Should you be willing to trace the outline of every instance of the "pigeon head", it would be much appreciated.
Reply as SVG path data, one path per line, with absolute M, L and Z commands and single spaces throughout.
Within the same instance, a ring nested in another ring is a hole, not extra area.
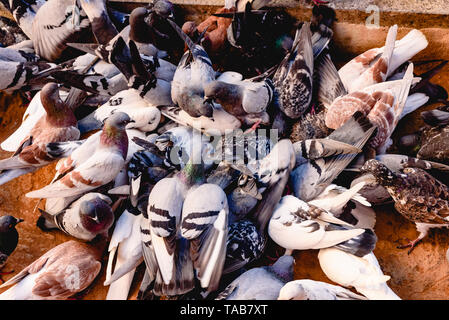
M 121 151 L 125 159 L 128 149 L 128 139 L 125 128 L 128 123 L 135 122 L 125 113 L 121 112 L 117 112 L 108 117 L 105 121 L 100 139 L 101 145 L 108 147 L 117 146 Z
M 212 81 L 204 86 L 204 103 L 210 103 L 214 101 L 220 104 L 225 101 L 234 104 L 238 104 L 238 102 L 233 103 L 229 100 L 234 97 L 238 98 L 238 87 L 235 85 L 227 83 L 220 81 Z
M 187 21 L 183 24 L 182 29 L 182 31 L 186 34 L 192 39 L 196 39 L 199 34 L 198 35 L 198 31 L 196 23 L 193 21 Z
M 365 163 L 360 170 L 363 173 L 371 173 L 375 178 L 377 182 L 383 186 L 386 186 L 393 185 L 397 177 L 389 168 L 379 161 L 374 159 L 372 159 L 365 162 Z
M 288 255 L 283 255 L 270 267 L 275 274 L 286 282 L 294 280 L 293 279 L 293 273 L 294 259 L 292 256 Z
M 11 230 L 15 229 L 15 226 L 19 223 L 25 221 L 22 219 L 18 219 L 14 217 L 9 215 L 5 215 L 0 217 L 0 233 L 8 232 Z
M 280 289 L 278 300 L 307 300 L 307 293 L 302 284 L 293 281 L 288 283 L 283 287 Z
M 58 126 L 71 126 L 76 125 L 76 121 L 77 122 L 72 110 L 62 101 L 60 97 L 59 92 L 60 85 L 53 83 L 47 83 L 42 89 L 40 93 L 40 97 L 42 105 L 46 112 L 46 120 L 53 125 Z
M 87 201 L 81 202 L 79 211 L 81 223 L 87 230 L 94 233 L 100 233 L 108 230 L 112 225 L 114 221 L 114 216 L 111 208 L 108 203 L 103 200 L 99 198 L 95 198 L 95 199 Z
M 165 0 L 155 0 L 153 4 L 153 8 L 152 8 L 156 13 L 158 15 L 166 19 L 169 18 L 173 18 L 174 12 L 174 8 L 173 4 L 169 1 Z
M 193 152 L 190 157 L 187 163 L 184 167 L 180 173 L 180 178 L 186 182 L 186 183 L 191 185 L 205 182 L 204 163 L 202 156 L 200 152 Z

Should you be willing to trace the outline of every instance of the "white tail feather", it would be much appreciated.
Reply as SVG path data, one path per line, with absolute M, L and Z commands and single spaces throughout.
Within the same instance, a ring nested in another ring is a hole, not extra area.
M 405 62 L 409 60 L 418 53 L 427 47 L 428 42 L 424 34 L 420 31 L 416 29 L 413 29 L 404 37 L 400 40 L 396 41 L 395 48 L 393 52 L 392 58 L 388 72 L 388 76 L 394 73 L 397 68 Z

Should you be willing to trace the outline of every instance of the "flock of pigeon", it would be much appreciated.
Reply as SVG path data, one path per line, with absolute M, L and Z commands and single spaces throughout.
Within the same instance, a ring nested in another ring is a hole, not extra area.
M 0 295 L 0 299 L 66 299 L 88 287 L 100 272 L 103 253 L 95 245 L 100 238 L 109 241 L 105 286 L 110 286 L 106 299 L 127 299 L 137 266 L 144 262 L 145 272 L 138 295 L 139 299 L 169 298 L 188 299 L 400 299 L 388 286 L 389 275 L 384 275 L 373 252 L 377 241 L 373 205 L 394 202 L 395 210 L 415 223 L 420 236 L 402 247 L 414 248 L 430 228 L 449 227 L 449 190 L 445 180 L 449 168 L 447 92 L 429 80 L 445 65 L 446 61 L 422 75 L 415 75 L 411 59 L 429 45 L 423 33 L 416 29 L 397 40 L 397 25 L 390 27 L 383 47 L 368 50 L 337 69 L 332 60 L 332 26 L 336 13 L 326 5 L 315 3 L 310 21 L 299 22 L 280 8 L 267 8 L 270 0 L 226 1 L 226 6 L 197 25 L 194 21 L 182 21 L 179 9 L 167 0 L 157 0 L 128 14 L 111 9 L 104 0 L 4 0 L 19 26 L 30 40 L 0 49 L 0 90 L 7 93 L 20 92 L 32 97 L 19 128 L 1 144 L 1 149 L 15 153 L 0 162 L 0 185 L 57 161 L 55 177 L 46 187 L 26 193 L 27 198 L 46 199 L 36 225 L 44 232 L 56 228 L 76 239 L 57 245 L 0 287 L 11 287 Z M 422 114 L 427 126 L 416 134 L 403 137 L 397 143 L 408 155 L 386 153 L 393 144 L 391 136 L 402 117 L 424 105 L 441 101 L 442 107 Z M 340 286 L 307 279 L 293 280 L 293 250 L 318 249 L 319 264 L 328 278 Z M 7 215 L 0 216 L 0 266 L 4 266 L 20 240 L 15 226 L 23 220 Z M 258 264 L 270 246 L 283 247 L 286 252 L 269 265 Z

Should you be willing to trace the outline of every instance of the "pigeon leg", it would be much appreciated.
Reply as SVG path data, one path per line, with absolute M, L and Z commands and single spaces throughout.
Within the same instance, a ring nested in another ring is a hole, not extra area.
M 410 247 L 409 251 L 408 249 L 408 254 L 410 254 L 418 243 L 423 239 L 419 237 L 418 238 L 412 241 L 411 241 L 407 244 L 398 246 L 397 248 L 400 249 L 408 248 Z
M 259 126 L 262 121 L 263 120 L 258 119 L 260 120 L 258 120 L 253 124 L 251 128 L 247 129 L 244 133 L 245 134 L 255 131 Z
M 122 203 L 123 201 L 127 199 L 127 197 L 123 196 L 120 197 L 115 201 L 111 207 L 112 211 L 115 212 L 119 207 Z
M 400 246 L 397 247 L 400 249 L 406 248 L 410 247 L 408 254 L 410 254 L 418 243 L 427 235 L 430 225 L 423 223 L 416 223 L 416 227 L 418 232 L 420 233 L 418 237 L 414 240 L 409 242 L 408 244 Z

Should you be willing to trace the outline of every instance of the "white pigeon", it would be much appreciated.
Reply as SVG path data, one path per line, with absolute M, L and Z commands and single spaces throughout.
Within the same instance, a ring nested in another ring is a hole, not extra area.
M 391 51 L 391 40 L 396 37 L 397 25 L 390 28 L 387 38 L 387 42 L 385 47 L 371 49 L 363 53 L 347 63 L 338 72 L 341 80 L 349 93 L 363 89 L 367 86 L 384 81 L 389 76 L 393 74 L 397 68 L 427 47 L 428 42 L 424 34 L 420 31 L 416 29 L 411 30 L 408 34 L 401 39 L 394 42 L 394 46 L 392 54 L 386 51 Z M 370 82 L 362 83 L 359 79 L 369 74 L 374 78 Z M 386 61 L 381 61 L 386 57 Z
M 6 151 L 15 152 L 20 146 L 24 139 L 28 137 L 31 130 L 37 122 L 46 112 L 42 104 L 40 94 L 41 90 L 34 95 L 27 108 L 22 118 L 22 122 L 20 126 L 10 136 L 1 143 L 1 148 Z M 59 91 L 60 96 L 63 101 L 67 96 L 67 92 L 63 91 Z
M 273 240 L 280 246 L 289 250 L 302 250 L 326 248 L 334 246 L 362 257 L 373 250 L 377 239 L 373 232 L 369 229 L 354 228 L 353 226 L 335 217 L 330 213 L 324 210 L 309 204 L 291 195 L 287 195 L 282 198 L 276 207 L 270 220 L 268 227 L 268 233 Z
M 104 104 L 82 119 L 78 121 L 78 127 L 81 132 L 87 132 L 101 128 L 105 119 L 106 119 L 116 112 L 125 112 L 134 122 L 128 124 L 126 128 L 130 129 L 134 128 L 144 132 L 149 132 L 155 130 L 159 124 L 161 118 L 161 114 L 158 108 L 154 105 L 148 102 L 146 99 L 142 98 L 137 90 L 131 88 L 131 89 L 121 91 L 112 97 Z
M 308 202 L 308 204 L 313 205 L 328 211 L 338 218 L 343 220 L 351 224 L 357 228 L 366 228 L 373 229 L 376 221 L 376 215 L 374 211 L 371 207 L 371 203 L 358 193 L 365 185 L 363 181 L 353 185 L 349 189 L 333 184 L 329 185 L 323 192 L 314 199 Z
M 174 75 L 172 84 L 171 95 L 173 102 L 192 117 L 198 117 L 202 116 L 211 117 L 213 113 L 213 106 L 209 103 L 204 103 L 204 86 L 215 79 L 215 72 L 212 66 L 212 63 L 206 52 L 202 46 L 194 43 L 181 29 L 177 24 L 168 19 L 168 21 L 178 33 L 188 46 L 189 50 L 185 52 L 180 61 Z
M 204 103 L 216 102 L 221 105 L 225 111 L 233 115 L 246 125 L 269 124 L 270 118 L 266 110 L 269 104 L 273 101 L 274 95 L 274 87 L 271 80 L 267 79 L 263 81 L 258 82 L 247 79 L 248 80 L 227 82 L 221 81 L 212 81 L 204 85 Z
M 16 275 L 0 286 L 1 288 L 13 285 L 15 285 L 1 294 L 0 295 L 0 300 L 64 300 L 85 289 L 90 285 L 99 273 L 101 268 L 101 261 L 100 252 L 96 248 L 84 243 L 72 240 L 63 243 L 48 251 L 43 255 Z
M 227 112 L 218 105 L 219 107 L 213 108 L 211 117 L 202 116 L 196 117 L 191 116 L 185 111 L 178 107 L 161 107 L 160 109 L 162 114 L 166 117 L 184 126 L 188 126 L 212 135 L 216 134 L 219 135 L 224 135 L 228 131 L 240 128 L 242 123 L 234 116 Z
M 280 289 L 278 300 L 367 300 L 367 298 L 354 293 L 349 290 L 339 286 L 333 285 L 323 282 L 306 279 L 301 279 L 288 282 L 281 290 Z
M 97 192 L 91 192 L 84 195 L 75 201 L 71 203 L 69 207 L 55 213 L 49 213 L 40 209 L 41 215 L 37 222 L 37 226 L 44 230 L 57 228 L 69 235 L 84 241 L 91 241 L 99 235 L 106 237 L 108 236 L 108 231 L 114 222 L 114 214 L 111 207 L 112 201 L 109 197 Z
M 89 153 L 86 160 L 74 166 L 69 167 L 69 171 L 60 179 L 41 189 L 29 192 L 26 196 L 30 198 L 49 198 L 68 197 L 82 194 L 105 184 L 113 180 L 117 175 L 125 164 L 126 157 L 128 150 L 128 138 L 126 133 L 125 126 L 132 120 L 124 113 L 118 112 L 113 115 L 106 121 L 100 136 L 100 141 L 96 146 L 94 152 Z
M 77 166 L 87 160 L 95 151 L 100 141 L 101 131 L 99 131 L 84 140 L 62 143 L 55 143 L 47 146 L 47 148 L 51 148 L 51 153 L 57 155 L 67 157 L 60 160 L 59 161 L 56 166 L 56 172 L 53 181 L 58 179 L 67 172 L 72 170 Z M 54 214 L 63 210 L 79 197 L 79 195 L 68 197 L 47 198 L 45 205 L 45 211 L 51 214 Z M 128 139 L 128 151 L 126 156 L 125 163 L 128 163 L 135 152 L 144 149 L 132 140 L 136 137 L 147 140 L 152 136 L 146 136 L 144 132 L 134 129 L 127 129 L 126 131 Z M 121 174 L 126 174 L 126 170 L 122 169 L 115 178 L 115 182 Z
M 143 261 L 143 257 L 140 232 L 140 227 L 142 215 L 137 215 L 130 213 L 127 209 L 121 215 L 117 221 L 108 247 L 109 257 L 106 273 L 106 279 L 104 283 L 105 286 L 110 286 L 106 298 L 108 300 L 127 300 L 130 288 L 135 272 L 137 266 Z M 114 264 L 114 259 L 116 259 Z
M 384 275 L 373 252 L 363 257 L 358 257 L 335 248 L 328 248 L 319 250 L 318 257 L 321 268 L 328 278 L 334 282 L 345 287 L 353 287 L 359 292 L 371 300 L 400 300 L 400 298 L 390 289 L 386 283 L 390 278 L 390 276 Z

